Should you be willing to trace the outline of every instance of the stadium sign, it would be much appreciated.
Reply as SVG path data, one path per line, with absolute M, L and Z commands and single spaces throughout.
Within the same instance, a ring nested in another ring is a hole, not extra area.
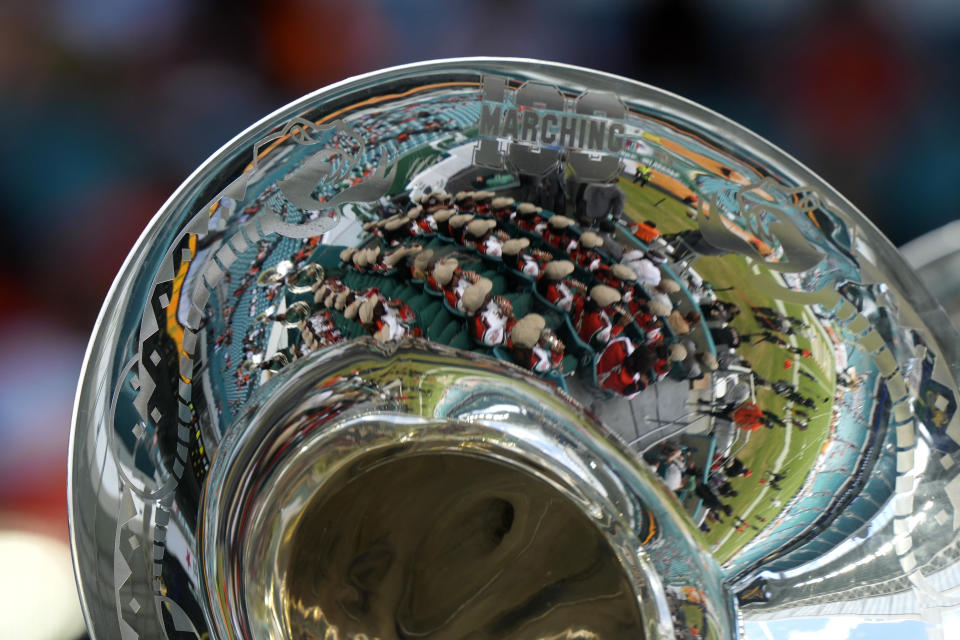
M 511 169 L 528 175 L 542 175 L 558 167 L 564 156 L 580 180 L 592 182 L 605 182 L 618 177 L 621 166 L 620 156 L 627 144 L 624 121 L 627 111 L 625 105 L 614 92 L 587 90 L 570 102 L 556 86 L 530 81 L 513 90 L 508 88 L 507 79 L 501 76 L 484 76 L 482 83 L 482 102 L 478 125 L 480 139 L 474 155 L 474 164 L 496 169 Z

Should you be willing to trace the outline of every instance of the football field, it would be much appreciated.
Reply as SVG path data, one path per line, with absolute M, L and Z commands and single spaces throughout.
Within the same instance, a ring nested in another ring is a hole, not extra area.
M 731 323 L 742 335 L 756 333 L 763 328 L 752 312 L 750 307 L 769 307 L 804 321 L 810 327 L 786 338 L 789 347 L 811 351 L 811 358 L 792 354 L 788 348 L 767 342 L 745 341 L 737 350 L 759 376 L 770 382 L 786 381 L 815 403 L 813 409 L 803 409 L 809 416 L 807 430 L 795 426 L 767 428 L 740 433 L 734 445 L 738 457 L 753 472 L 749 478 L 734 478 L 730 482 L 739 495 L 721 500 L 732 507 L 733 517 L 723 517 L 723 523 L 709 522 L 710 531 L 701 535 L 719 562 L 725 562 L 773 523 L 803 485 L 828 437 L 836 388 L 836 376 L 832 345 L 813 314 L 803 306 L 779 301 L 764 293 L 756 284 L 760 278 L 777 278 L 776 273 L 740 255 L 730 254 L 723 256 L 701 256 L 692 264 L 695 270 L 717 289 L 734 288 L 716 293 L 719 299 L 737 304 L 742 313 Z M 660 231 L 667 234 L 696 228 L 697 224 L 688 214 L 694 210 L 665 192 L 649 186 L 643 188 L 622 178 L 619 185 L 626 195 L 625 216 L 634 221 L 653 220 Z M 760 408 L 770 411 L 788 422 L 792 403 L 765 387 L 758 387 L 756 401 Z M 775 491 L 764 481 L 769 471 L 786 475 L 779 483 L 780 489 Z M 747 522 L 739 527 L 737 518 Z

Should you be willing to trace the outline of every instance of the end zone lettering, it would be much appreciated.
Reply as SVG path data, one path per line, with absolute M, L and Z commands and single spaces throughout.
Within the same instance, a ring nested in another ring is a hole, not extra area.
M 581 181 L 607 181 L 617 176 L 620 170 L 619 154 L 626 147 L 625 128 L 620 121 L 626 116 L 626 108 L 617 95 L 610 92 L 589 91 L 577 97 L 573 111 L 566 110 L 566 100 L 558 88 L 539 83 L 528 82 L 515 91 L 514 106 L 506 103 L 506 77 L 486 75 L 483 79 L 483 99 L 478 126 L 480 141 L 474 155 L 474 163 L 500 170 L 509 166 L 524 174 L 542 175 L 559 164 L 563 150 L 567 151 L 567 161 Z M 498 139 L 508 139 L 507 151 L 501 151 Z

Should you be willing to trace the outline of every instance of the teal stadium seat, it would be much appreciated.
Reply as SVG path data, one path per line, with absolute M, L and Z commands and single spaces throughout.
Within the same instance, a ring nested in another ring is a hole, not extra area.
M 473 343 L 467 330 L 462 329 L 454 335 L 449 343 L 449 346 L 460 349 L 470 350 L 473 346 Z

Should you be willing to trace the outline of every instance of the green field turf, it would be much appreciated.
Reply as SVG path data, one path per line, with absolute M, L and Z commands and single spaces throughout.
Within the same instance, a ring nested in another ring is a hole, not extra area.
M 793 498 L 804 483 L 828 436 L 835 386 L 835 374 L 831 346 L 822 332 L 813 331 L 808 334 L 797 332 L 796 347 L 810 349 L 815 357 L 808 359 L 795 356 L 784 348 L 768 343 L 741 346 L 737 352 L 748 360 L 756 373 L 770 381 L 783 380 L 794 384 L 795 370 L 784 368 L 785 359 L 793 360 L 793 368 L 802 367 L 813 375 L 816 381 L 797 375 L 796 385 L 800 393 L 816 400 L 806 432 L 792 427 L 788 438 L 787 429 L 778 427 L 740 434 L 734 448 L 741 447 L 737 455 L 752 472 L 751 478 L 733 478 L 731 483 L 739 496 L 722 500 L 732 507 L 733 513 L 762 529 L 775 521 L 783 506 Z M 778 308 L 775 300 L 751 285 L 758 278 L 776 277 L 774 273 L 760 265 L 756 274 L 747 258 L 731 254 L 726 256 L 699 257 L 692 266 L 708 282 L 720 289 L 733 286 L 734 290 L 716 294 L 719 299 L 736 303 L 742 311 L 732 324 L 742 335 L 760 331 L 760 325 L 751 312 L 751 305 Z M 619 185 L 626 195 L 625 216 L 634 221 L 653 220 L 662 233 L 674 233 L 698 226 L 686 215 L 692 209 L 668 194 L 649 186 L 642 188 L 622 178 Z M 748 526 L 738 533 L 733 518 L 724 518 L 724 523 L 710 523 L 711 531 L 701 536 L 720 562 L 726 562 L 759 533 Z M 757 388 L 757 405 L 784 418 L 786 400 L 767 389 Z M 767 472 L 774 470 L 787 474 L 779 492 L 770 489 L 760 482 Z M 786 303 L 783 310 L 789 315 L 802 318 L 814 328 L 817 321 L 803 306 Z M 780 508 L 772 504 L 776 498 L 782 503 Z M 782 467 L 775 466 L 782 459 Z
M 695 210 L 671 195 L 651 186 L 641 187 L 630 180 L 621 178 L 618 183 L 618 187 L 625 193 L 624 217 L 636 222 L 651 220 L 657 224 L 657 228 L 661 233 L 670 234 L 686 230 L 697 229 L 697 224 L 686 214 Z

